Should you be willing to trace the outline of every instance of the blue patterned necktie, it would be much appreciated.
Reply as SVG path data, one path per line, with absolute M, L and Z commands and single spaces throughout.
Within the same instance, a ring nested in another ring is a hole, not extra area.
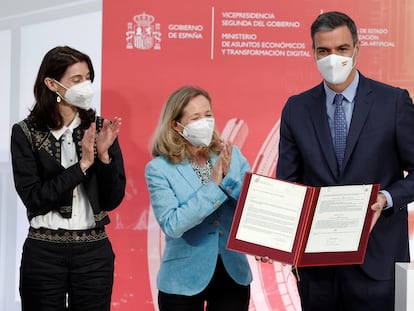
M 335 151 L 339 172 L 341 172 L 342 168 L 345 150 L 347 137 L 347 126 L 343 104 L 343 100 L 344 98 L 342 94 L 336 94 L 334 100 L 335 109 L 334 114 L 334 128 L 335 146 L 334 144 Z

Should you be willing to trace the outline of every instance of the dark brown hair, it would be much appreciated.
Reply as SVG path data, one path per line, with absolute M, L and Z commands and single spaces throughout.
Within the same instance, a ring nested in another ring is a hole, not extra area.
M 91 81 L 94 81 L 94 70 L 91 60 L 89 56 L 79 51 L 68 46 L 57 46 L 46 53 L 40 66 L 34 86 L 35 105 L 31 111 L 29 117 L 40 128 L 45 129 L 60 129 L 63 125 L 63 119 L 59 112 L 58 106 L 56 101 L 57 95 L 46 86 L 44 82 L 45 78 L 51 78 L 59 81 L 66 71 L 69 66 L 79 62 L 86 62 L 89 68 Z M 78 108 L 79 115 L 83 125 L 88 125 L 95 120 L 95 111 L 92 109 L 86 110 Z

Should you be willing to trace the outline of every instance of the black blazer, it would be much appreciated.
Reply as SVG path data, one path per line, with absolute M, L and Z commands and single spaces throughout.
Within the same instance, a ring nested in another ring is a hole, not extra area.
M 322 83 L 306 92 L 289 98 L 282 112 L 280 134 L 279 157 L 276 176 L 281 179 L 298 182 L 312 186 L 321 186 L 355 184 L 378 183 L 391 194 L 394 206 L 383 212 L 370 235 L 365 261 L 361 267 L 371 277 L 378 280 L 392 279 L 394 272 L 394 263 L 398 261 L 409 261 L 408 219 L 407 204 L 414 200 L 414 116 L 414 105 L 406 90 L 389 86 L 367 78 L 360 74 L 360 78 L 355 99 L 355 104 L 348 136 L 342 174 L 338 176 L 334 150 L 327 118 L 325 93 Z M 405 170 L 409 175 L 404 177 Z
M 79 162 L 65 169 L 61 164 L 60 157 L 61 142 L 52 135 L 50 131 L 43 131 L 37 128 L 28 118 L 13 125 L 11 139 L 11 151 L 14 181 L 16 190 L 27 209 L 28 220 L 38 215 L 43 215 L 53 210 L 58 210 L 63 217 L 71 218 L 72 195 L 73 189 L 82 182 L 93 210 L 97 228 L 109 223 L 109 218 L 106 212 L 115 209 L 121 202 L 125 193 L 126 181 L 122 153 L 117 139 L 109 149 L 111 160 L 110 164 L 105 164 L 98 160 L 95 146 L 95 162 L 87 171 L 85 176 L 80 167 Z M 86 127 L 81 125 L 73 131 L 73 138 L 79 160 L 82 156 L 81 143 Z M 96 122 L 98 133 L 102 127 L 103 118 L 98 117 Z

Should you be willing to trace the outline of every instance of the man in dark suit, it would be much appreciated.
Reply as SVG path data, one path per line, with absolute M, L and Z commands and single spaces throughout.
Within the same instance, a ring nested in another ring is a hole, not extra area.
M 375 213 L 364 263 L 359 265 L 298 268 L 298 287 L 303 310 L 331 311 L 338 310 L 394 310 L 394 262 L 409 262 L 408 217 L 407 204 L 414 199 L 414 106 L 408 92 L 367 78 L 357 71 L 356 64 L 360 48 L 355 23 L 345 14 L 338 12 L 328 12 L 318 16 L 311 26 L 311 33 L 315 59 L 319 70 L 324 79 L 322 83 L 309 90 L 289 98 L 282 112 L 280 134 L 279 157 L 276 174 L 277 178 L 314 186 L 380 183 L 381 187 L 376 203 L 371 206 Z M 337 109 L 333 103 L 336 94 L 342 94 Z M 339 121 L 345 121 L 341 128 L 337 128 Z

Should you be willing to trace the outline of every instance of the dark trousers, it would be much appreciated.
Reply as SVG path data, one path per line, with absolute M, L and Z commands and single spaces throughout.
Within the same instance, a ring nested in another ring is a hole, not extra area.
M 22 311 L 58 311 L 62 310 L 79 311 L 109 311 L 111 299 L 115 256 L 109 240 L 105 239 L 91 242 L 71 243 L 55 243 L 27 238 L 24 244 L 20 272 L 20 293 L 22 305 Z
M 374 280 L 366 275 L 359 266 L 353 265 L 348 266 L 316 267 L 298 268 L 299 275 L 298 288 L 303 311 L 394 311 L 394 279 L 388 280 Z
M 214 275 L 207 287 L 199 294 L 192 296 L 176 295 L 159 292 L 158 301 L 160 311 L 200 311 L 204 310 L 211 311 L 247 311 L 249 306 L 250 294 L 250 285 L 246 286 L 237 284 L 228 274 L 225 269 L 220 257 L 219 258 Z M 206 309 L 203 308 L 206 304 Z

